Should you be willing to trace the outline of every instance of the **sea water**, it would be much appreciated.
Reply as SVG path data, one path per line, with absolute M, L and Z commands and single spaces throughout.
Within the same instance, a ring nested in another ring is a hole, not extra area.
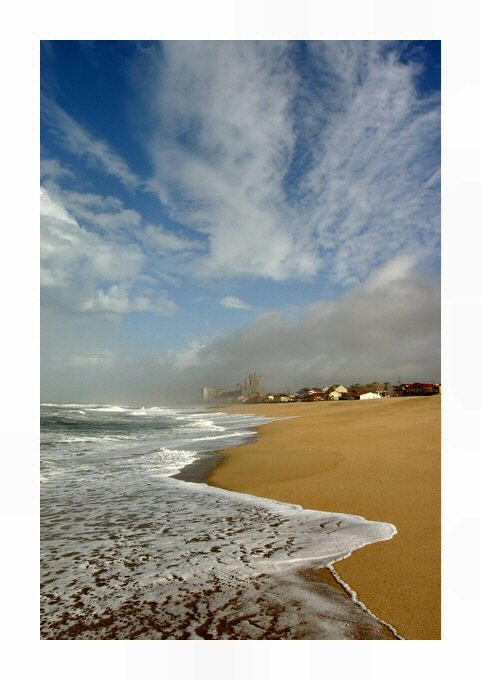
M 367 543 L 389 539 L 396 531 L 392 525 L 349 515 L 308 510 L 301 507 L 223 490 L 177 477 L 206 459 L 220 459 L 212 451 L 255 441 L 255 427 L 272 419 L 247 414 L 231 415 L 200 408 L 136 408 L 91 404 L 42 404 L 41 413 L 41 637 L 54 639 L 392 639 L 393 631 L 358 602 L 347 584 L 343 584 L 350 597 L 319 579 L 317 570 L 331 565 Z

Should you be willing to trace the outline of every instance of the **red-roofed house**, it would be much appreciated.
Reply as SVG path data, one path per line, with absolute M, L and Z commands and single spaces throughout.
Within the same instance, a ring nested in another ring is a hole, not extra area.
M 440 393 L 440 385 L 431 383 L 421 383 L 418 382 L 414 383 L 409 383 L 393 386 L 394 394 L 396 396 L 428 396 Z

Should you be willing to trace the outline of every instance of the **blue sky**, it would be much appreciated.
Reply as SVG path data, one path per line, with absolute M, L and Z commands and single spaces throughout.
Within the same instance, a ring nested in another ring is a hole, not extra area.
M 265 387 L 274 390 L 339 382 L 440 380 L 440 41 L 199 41 L 45 41 L 41 43 L 41 221 L 42 274 L 41 399 L 150 403 L 197 398 L 204 384 L 232 389 L 251 372 L 263 374 Z

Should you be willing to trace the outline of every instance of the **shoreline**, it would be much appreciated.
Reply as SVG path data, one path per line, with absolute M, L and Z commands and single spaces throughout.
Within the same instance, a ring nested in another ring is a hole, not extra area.
M 198 458 L 184 467 L 176 474 L 171 477 L 186 482 L 201 483 L 207 484 L 207 480 L 210 474 L 221 461 L 225 457 L 220 454 L 217 454 L 216 451 L 202 452 Z
M 393 398 L 369 401 L 324 402 L 219 406 L 217 410 L 229 413 L 252 413 L 266 417 L 287 418 L 258 426 L 259 438 L 254 442 L 216 452 L 222 457 L 211 470 L 206 480 L 209 485 L 302 506 L 307 509 L 358 515 L 370 520 L 393 523 L 398 532 L 392 539 L 367 545 L 335 564 L 336 571 L 374 615 L 395 628 L 404 639 L 441 639 L 441 477 L 441 396 Z

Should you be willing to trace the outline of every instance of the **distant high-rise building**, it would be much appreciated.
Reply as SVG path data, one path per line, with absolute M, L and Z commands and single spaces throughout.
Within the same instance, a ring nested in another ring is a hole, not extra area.
M 223 394 L 225 390 L 220 388 L 207 387 L 203 387 L 202 390 L 202 400 L 205 401 L 210 401 Z
M 262 393 L 262 376 L 258 376 L 254 373 L 250 373 L 248 378 L 246 378 L 245 383 L 245 390 L 249 392 L 254 392 L 260 394 Z

